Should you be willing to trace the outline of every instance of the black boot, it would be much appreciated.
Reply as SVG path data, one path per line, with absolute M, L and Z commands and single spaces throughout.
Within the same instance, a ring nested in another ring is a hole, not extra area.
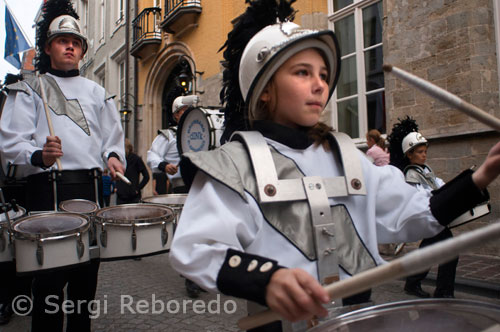
M 430 296 L 431 295 L 422 289 L 420 284 L 412 285 L 410 285 L 406 284 L 404 288 L 405 293 L 419 297 L 424 298 L 429 298 Z
M 0 325 L 4 325 L 8 324 L 13 314 L 13 312 L 12 307 L 10 303 L 8 304 L 2 303 L 4 304 L 0 304 Z
M 187 293 L 190 298 L 198 298 L 201 290 L 199 286 L 190 280 L 186 278 L 185 281 L 185 285 Z

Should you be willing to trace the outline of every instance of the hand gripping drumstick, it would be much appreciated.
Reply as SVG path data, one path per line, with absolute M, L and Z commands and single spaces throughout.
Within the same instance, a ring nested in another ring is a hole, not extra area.
M 115 171 L 117 172 L 115 172 L 117 176 L 118 177 L 127 184 L 130 185 L 132 185 L 131 181 L 129 179 L 119 172 Z
M 424 248 L 413 251 L 406 255 L 391 262 L 360 273 L 350 278 L 325 286 L 325 289 L 331 297 L 340 298 L 344 298 L 369 289 L 389 281 L 418 273 L 427 269 L 434 265 L 444 263 L 458 256 L 460 252 L 469 251 L 472 247 L 480 245 L 500 237 L 500 221 L 490 225 L 474 230 Z M 257 314 L 243 318 L 238 321 L 238 327 L 243 330 L 247 330 L 270 323 L 281 318 L 278 313 L 268 310 Z
M 463 100 L 457 96 L 421 78 L 407 72 L 397 67 L 387 64 L 383 65 L 383 70 L 387 72 L 391 72 L 406 82 L 411 84 L 422 91 L 439 100 L 461 111 L 496 130 L 496 131 L 500 131 L 500 119 L 497 118 L 477 107 Z
M 44 107 L 48 125 L 50 136 L 55 136 L 53 127 L 52 123 L 49 109 L 47 103 L 46 94 L 44 88 L 44 84 L 42 79 L 39 73 L 37 74 L 40 86 L 41 94 L 42 99 Z M 61 163 L 60 158 L 56 159 L 57 166 L 59 171 L 62 171 L 62 167 Z

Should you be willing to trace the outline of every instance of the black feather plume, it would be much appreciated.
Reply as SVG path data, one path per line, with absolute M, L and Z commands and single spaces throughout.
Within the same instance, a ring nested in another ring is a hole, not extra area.
M 37 23 L 36 42 L 37 54 L 35 58 L 35 68 L 41 73 L 47 72 L 50 68 L 50 58 L 44 51 L 45 45 L 47 41 L 47 35 L 50 24 L 56 17 L 63 15 L 70 15 L 78 20 L 79 18 L 70 0 L 47 0 L 42 8 L 42 19 Z
M 223 82 L 220 97 L 221 104 L 225 106 L 225 129 L 221 139 L 221 143 L 227 141 L 232 133 L 237 130 L 248 130 L 248 121 L 245 103 L 241 94 L 240 90 L 238 74 L 241 57 L 246 46 L 252 37 L 266 26 L 274 24 L 278 22 L 293 21 L 295 12 L 291 4 L 297 0 L 245 0 L 249 5 L 244 13 L 238 19 L 232 31 L 229 32 L 227 40 L 219 51 L 224 50 L 223 54 L 224 58 L 222 62 L 223 69 Z
M 392 129 L 391 134 L 386 138 L 389 142 L 390 164 L 397 167 L 403 171 L 406 166 L 409 165 L 409 161 L 403 152 L 402 146 L 402 142 L 405 136 L 412 132 L 418 132 L 418 125 L 415 120 L 408 116 L 402 120 L 398 118 L 399 122 L 395 124 Z

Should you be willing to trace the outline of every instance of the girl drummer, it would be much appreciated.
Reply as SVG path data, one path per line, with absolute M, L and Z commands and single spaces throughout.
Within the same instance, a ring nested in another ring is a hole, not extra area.
M 285 20 L 293 11 L 288 1 L 250 1 L 249 8 L 229 35 L 225 46 L 224 99 L 226 103 L 226 130 L 249 128 L 253 131 L 234 134 L 232 141 L 215 150 L 184 155 L 181 167 L 185 183 L 191 186 L 171 248 L 170 260 L 176 270 L 206 289 L 246 299 L 253 303 L 268 306 L 289 321 L 299 321 L 328 314 L 323 306 L 331 300 L 320 284 L 343 279 L 384 262 L 378 253 L 377 243 L 413 241 L 439 233 L 447 223 L 472 206 L 488 197 L 485 188 L 498 174 L 500 167 L 500 143 L 493 148 L 485 163 L 474 173 L 466 172 L 443 187 L 433 198 L 405 183 L 402 173 L 394 167 L 376 167 L 363 157 L 346 135 L 330 133 L 330 128 L 320 122 L 320 117 L 334 89 L 339 73 L 339 49 L 333 32 L 307 30 Z M 344 305 L 369 301 L 369 291 L 335 303 Z M 284 321 L 266 327 L 274 331 L 285 329 L 289 323 Z M 276 14 L 282 22 L 276 24 Z

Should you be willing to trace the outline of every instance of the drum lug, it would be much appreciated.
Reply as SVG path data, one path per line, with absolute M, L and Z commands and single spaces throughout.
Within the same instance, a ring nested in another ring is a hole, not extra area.
M 102 246 L 105 247 L 107 247 L 107 232 L 105 228 L 105 224 L 103 223 L 101 227 L 100 241 Z
M 137 237 L 135 229 L 135 223 L 132 228 L 132 234 L 131 238 L 132 242 L 132 248 L 135 252 L 137 245 Z
M 169 235 L 168 234 L 167 226 L 166 222 L 163 222 L 162 225 L 161 240 L 162 246 L 165 246 L 167 244 Z
M 37 261 L 39 265 L 43 265 L 44 258 L 44 254 L 43 250 L 42 241 L 38 240 L 37 242 L 36 257 Z
M 82 236 L 81 233 L 78 233 L 77 236 L 77 243 L 76 248 L 78 257 L 80 260 L 83 256 L 85 247 L 82 240 Z
M 0 228 L 0 252 L 3 252 L 6 248 L 6 240 L 4 236 L 4 232 L 3 228 Z

